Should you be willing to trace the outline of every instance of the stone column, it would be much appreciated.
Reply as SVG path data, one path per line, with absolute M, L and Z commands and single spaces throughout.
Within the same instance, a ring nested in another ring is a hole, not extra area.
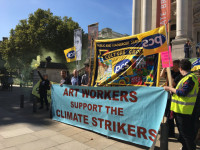
M 192 11 L 192 0 L 176 0 L 176 36 L 175 40 L 172 41 L 172 55 L 173 59 L 183 59 L 185 56 L 184 49 L 184 45 L 187 40 L 191 40 L 192 34 L 192 19 L 193 15 Z
M 140 33 L 141 19 L 141 0 L 133 0 L 132 16 L 132 35 L 134 35 Z
M 176 5 L 176 39 L 185 38 L 187 37 L 187 30 L 188 14 L 188 0 L 177 0 Z
M 142 32 L 147 32 L 145 31 L 151 30 L 152 20 L 152 0 L 143 0 L 142 3 L 142 12 L 143 10 L 142 15 Z

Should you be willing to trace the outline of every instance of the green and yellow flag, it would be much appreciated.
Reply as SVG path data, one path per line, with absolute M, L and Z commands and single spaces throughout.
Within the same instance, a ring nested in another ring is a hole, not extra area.
M 64 50 L 64 52 L 67 62 L 71 62 L 76 61 L 76 51 L 75 47 L 74 47 Z

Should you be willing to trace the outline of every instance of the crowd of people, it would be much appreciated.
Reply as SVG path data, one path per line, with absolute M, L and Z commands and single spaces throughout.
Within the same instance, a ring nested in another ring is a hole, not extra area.
M 169 129 L 169 137 L 175 137 L 175 131 L 174 118 L 176 122 L 176 123 L 179 133 L 178 141 L 181 142 L 182 146 L 182 150 L 195 150 L 196 148 L 196 144 L 195 142 L 199 127 L 199 118 L 200 114 L 199 109 L 200 106 L 199 81 L 196 75 L 190 71 L 191 69 L 191 62 L 187 59 L 180 60 L 182 61 L 176 60 L 174 61 L 174 65 L 171 71 L 172 81 L 172 87 L 170 87 L 168 82 L 167 80 L 168 85 L 164 86 L 164 90 L 168 91 L 169 92 L 168 101 L 165 114 L 167 117 L 167 122 Z M 166 69 L 163 69 L 161 73 L 161 77 L 163 77 L 167 79 L 166 74 Z
M 69 71 L 63 70 L 60 72 L 61 78 L 60 82 L 60 86 L 63 86 L 63 84 L 71 85 L 84 86 L 89 86 L 91 82 L 90 77 L 91 79 L 90 72 L 91 72 L 90 70 L 89 63 L 84 63 L 85 67 L 85 73 L 81 78 L 78 74 L 78 71 L 75 69 L 73 72 L 73 76 L 71 77 L 69 73 Z M 44 102 L 46 105 L 46 109 L 49 110 L 48 102 L 47 97 L 47 91 L 50 90 L 51 84 L 49 80 L 48 81 L 48 76 L 49 75 L 45 74 L 42 76 L 40 72 L 38 70 L 38 73 L 40 77 L 41 81 L 40 80 L 39 88 L 40 100 L 41 104 L 39 108 L 39 109 L 43 109 Z
M 161 77 L 165 78 L 167 84 L 164 88 L 164 90 L 168 91 L 168 100 L 165 115 L 167 118 L 167 123 L 169 127 L 169 137 L 175 137 L 175 124 L 174 119 L 178 128 L 179 134 L 178 142 L 179 141 L 181 142 L 183 147 L 182 150 L 195 150 L 196 148 L 195 139 L 198 133 L 200 110 L 199 112 L 200 102 L 199 81 L 196 75 L 190 71 L 191 69 L 191 63 L 187 58 L 182 60 L 177 60 L 173 61 L 173 66 L 171 71 L 172 81 L 172 86 L 169 86 L 169 82 L 167 76 L 167 72 L 165 68 L 161 71 Z M 85 73 L 81 78 L 78 74 L 78 71 L 75 69 L 73 72 L 73 77 L 70 77 L 69 72 L 62 70 L 61 73 L 61 77 L 60 86 L 63 86 L 63 84 L 83 86 L 90 86 L 90 69 L 89 64 L 85 64 Z M 45 102 L 47 110 L 49 110 L 48 106 L 47 95 L 47 90 L 49 90 L 51 85 L 47 75 L 45 74 L 42 76 L 38 70 L 41 80 L 39 88 L 41 103 L 40 109 L 44 108 L 43 107 L 43 103 Z

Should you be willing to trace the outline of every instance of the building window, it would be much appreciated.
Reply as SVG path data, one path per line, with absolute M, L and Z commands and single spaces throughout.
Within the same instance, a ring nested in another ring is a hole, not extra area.
M 176 29 L 176 24 L 172 24 L 171 27 L 171 31 L 175 31 Z

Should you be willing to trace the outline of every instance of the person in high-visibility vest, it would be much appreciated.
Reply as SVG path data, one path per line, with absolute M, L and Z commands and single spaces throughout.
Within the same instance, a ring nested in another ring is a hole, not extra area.
M 170 108 L 174 113 L 175 118 L 176 122 L 179 132 L 179 140 L 182 144 L 182 150 L 194 150 L 196 149 L 195 138 L 195 129 L 194 131 L 195 125 L 195 120 L 194 107 L 196 102 L 197 96 L 199 89 L 199 85 L 198 80 L 195 74 L 190 72 L 191 68 L 191 63 L 188 59 L 184 59 L 180 61 L 180 66 L 179 68 L 180 72 L 183 76 L 183 77 L 179 82 L 176 87 L 177 88 L 168 87 L 170 86 L 165 86 L 164 89 L 173 93 L 171 104 L 171 108 Z

